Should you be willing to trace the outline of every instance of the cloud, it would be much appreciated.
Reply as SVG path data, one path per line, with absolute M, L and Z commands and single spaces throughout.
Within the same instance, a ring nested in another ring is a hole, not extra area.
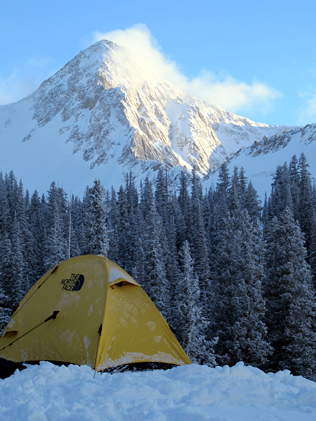
M 261 112 L 267 112 L 275 99 L 282 97 L 281 93 L 261 82 L 255 81 L 251 84 L 237 80 L 228 74 L 222 75 L 217 75 L 208 71 L 201 71 L 197 77 L 190 79 L 181 72 L 178 65 L 173 61 L 166 57 L 158 43 L 145 25 L 137 25 L 125 30 L 118 30 L 106 33 L 98 32 L 94 32 L 94 42 L 104 39 L 113 41 L 119 45 L 127 48 L 151 71 L 159 74 L 159 76 L 167 80 L 185 92 L 217 106 L 236 113 L 249 110 L 255 108 Z
M 265 112 L 269 109 L 273 100 L 282 97 L 282 94 L 262 83 L 255 81 L 250 85 L 244 82 L 236 80 L 231 75 L 226 75 L 221 77 L 208 72 L 203 72 L 201 75 L 189 82 L 188 90 L 192 94 L 206 101 L 217 105 L 225 109 L 236 112 L 241 109 L 246 110 L 256 107 Z
M 158 73 L 159 76 L 173 83 L 181 89 L 188 84 L 188 79 L 180 72 L 176 63 L 170 60 L 161 52 L 161 48 L 146 26 L 141 24 L 140 24 L 124 30 L 118 30 L 106 33 L 96 32 L 94 34 L 94 42 L 105 39 L 110 40 L 121 46 L 126 47 L 142 64 L 149 72 Z

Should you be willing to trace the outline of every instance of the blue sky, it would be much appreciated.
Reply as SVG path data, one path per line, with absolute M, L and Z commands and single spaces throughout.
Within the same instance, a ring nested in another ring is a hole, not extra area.
M 123 42 L 150 61 L 157 59 L 160 64 L 162 75 L 166 76 L 166 70 L 171 69 L 170 78 L 188 92 L 228 110 L 256 121 L 271 124 L 302 125 L 316 121 L 316 56 L 315 52 L 316 30 L 315 20 L 316 12 L 316 0 L 267 0 L 263 2 L 227 0 L 223 2 L 208 0 L 183 1 L 173 0 L 118 0 L 114 1 L 46 0 L 17 0 L 13 2 L 0 0 L 0 104 L 14 102 L 33 92 L 42 81 L 58 70 L 82 50 L 104 35 Z

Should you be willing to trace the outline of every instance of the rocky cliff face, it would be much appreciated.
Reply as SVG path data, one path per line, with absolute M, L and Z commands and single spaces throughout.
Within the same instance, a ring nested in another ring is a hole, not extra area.
M 259 124 L 235 115 L 187 95 L 166 81 L 153 74 L 148 74 L 140 62 L 133 57 L 132 53 L 109 41 L 100 41 L 79 54 L 54 75 L 43 83 L 35 93 L 16 104 L 0 107 L 0 144 L 3 150 L 8 149 L 8 142 L 15 146 L 15 155 L 19 153 L 21 142 L 24 143 L 23 150 L 30 160 L 49 159 L 49 156 L 38 155 L 39 150 L 47 151 L 53 149 L 60 156 L 66 154 L 70 172 L 75 161 L 76 171 L 80 168 L 79 161 L 82 161 L 82 172 L 90 171 L 87 181 L 101 174 L 103 179 L 133 169 L 143 177 L 147 171 L 154 171 L 162 164 L 176 172 L 184 168 L 190 171 L 194 166 L 202 176 L 215 169 L 238 150 L 251 145 L 266 136 L 281 134 L 285 127 Z M 12 156 L 12 170 L 22 158 Z

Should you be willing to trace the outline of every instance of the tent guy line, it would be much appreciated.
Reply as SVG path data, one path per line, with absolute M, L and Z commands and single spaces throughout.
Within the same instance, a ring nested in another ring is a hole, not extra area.
M 29 298 L 22 303 L 24 304 L 20 304 L 13 314 L 12 315 L 9 322 L 7 323 L 10 323 L 11 319 L 17 315 L 18 313 L 24 306 L 33 296 L 43 285 L 58 268 L 59 265 L 56 265 L 51 271 L 48 276 L 44 279 L 42 283 L 38 285 L 37 289 L 35 289 L 33 293 L 28 297 Z
M 24 337 L 28 334 L 30 333 L 41 326 L 45 323 L 53 319 L 56 319 L 57 315 L 60 312 L 58 311 L 54 311 L 52 315 L 48 317 L 43 321 L 38 324 L 28 331 L 26 332 L 21 336 L 17 338 L 13 341 L 4 347 L 0 349 L 0 352 L 11 346 L 16 342 Z

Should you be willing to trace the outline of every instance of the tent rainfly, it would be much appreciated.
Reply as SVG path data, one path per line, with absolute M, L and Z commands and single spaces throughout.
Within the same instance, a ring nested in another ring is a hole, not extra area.
M 176 365 L 190 364 L 190 361 L 164 319 L 148 296 L 135 280 L 130 277 L 123 269 L 103 256 L 86 255 L 69 259 L 57 265 L 38 280 L 26 295 L 12 316 L 0 340 L 0 357 L 17 363 L 45 361 L 86 365 L 100 371 L 127 364 L 142 363 L 160 363 Z

